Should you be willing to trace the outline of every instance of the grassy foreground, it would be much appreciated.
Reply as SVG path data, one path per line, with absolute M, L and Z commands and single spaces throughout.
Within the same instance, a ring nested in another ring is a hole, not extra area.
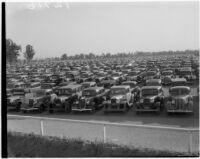
M 13 132 L 8 132 L 7 136 L 8 152 L 8 157 L 134 157 L 163 156 L 198 156 L 198 154 L 176 153 L 175 152 L 159 151 L 147 149 L 139 149 L 131 148 L 123 146 L 119 146 L 112 144 L 105 144 L 97 142 L 86 142 L 82 140 L 78 139 L 64 139 L 53 137 L 44 137 L 32 134 L 25 134 Z

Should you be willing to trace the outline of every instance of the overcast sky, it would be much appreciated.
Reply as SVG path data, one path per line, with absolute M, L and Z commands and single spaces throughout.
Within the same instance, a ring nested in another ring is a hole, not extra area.
M 110 52 L 111 53 L 135 51 L 147 51 L 174 50 L 199 49 L 199 43 L 198 39 L 199 33 L 199 25 L 198 2 L 143 2 L 121 3 L 102 3 L 63 3 L 59 6 L 58 3 L 34 3 L 34 6 L 30 3 L 6 3 L 6 20 L 7 38 L 11 38 L 15 42 L 21 45 L 24 52 L 26 44 L 31 44 L 36 52 L 35 58 L 52 57 L 60 56 L 64 53 L 67 53 L 68 55 L 91 52 L 97 54 Z

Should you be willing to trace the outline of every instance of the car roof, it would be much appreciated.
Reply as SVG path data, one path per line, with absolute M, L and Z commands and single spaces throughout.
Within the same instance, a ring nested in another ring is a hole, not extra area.
M 159 86 L 143 86 L 142 89 L 161 89 L 163 87 Z
M 95 84 L 97 82 L 84 82 L 81 84 Z
M 175 78 L 170 80 L 174 81 L 172 82 L 181 81 L 185 81 L 186 83 L 186 79 L 184 78 Z
M 137 84 L 137 82 L 135 81 L 124 81 L 126 82 L 122 82 L 122 86 L 124 84 L 128 84 L 132 83 L 133 84 Z
M 186 89 L 190 90 L 191 88 L 188 86 L 175 86 L 170 88 L 171 89 Z
M 131 87 L 127 85 L 120 85 L 118 86 L 112 86 L 111 89 L 114 88 L 125 88 L 126 89 Z
M 161 79 L 148 79 L 147 82 L 161 82 Z
M 79 87 L 81 87 L 81 85 L 66 85 L 68 86 L 63 86 L 58 89 L 65 89 L 69 88 L 73 89 Z
M 88 88 L 84 89 L 86 90 L 100 90 L 105 88 L 102 87 L 90 87 Z

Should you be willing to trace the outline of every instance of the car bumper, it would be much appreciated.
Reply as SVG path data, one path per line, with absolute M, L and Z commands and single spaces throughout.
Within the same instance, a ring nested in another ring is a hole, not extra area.
M 137 104 L 135 108 L 135 111 L 138 112 L 138 111 L 143 112 L 141 111 L 146 112 L 156 112 L 160 111 L 160 107 L 159 106 L 155 106 L 155 103 L 149 103 L 147 104 Z
M 112 112 L 117 111 L 115 112 L 125 111 L 127 109 L 125 101 L 124 103 L 116 103 L 112 104 L 114 103 L 110 104 L 112 103 L 106 104 L 104 106 L 104 112 L 108 112 L 111 111 L 109 112 L 114 111 Z

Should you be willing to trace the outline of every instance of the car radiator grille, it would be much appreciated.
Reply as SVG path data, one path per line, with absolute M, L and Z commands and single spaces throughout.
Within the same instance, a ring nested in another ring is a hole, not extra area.
M 79 104 L 78 107 L 79 109 L 84 108 L 86 103 L 85 99 L 81 99 Z
M 60 104 L 61 102 L 61 100 L 60 99 L 56 99 L 53 101 L 57 104 Z
M 144 103 L 150 103 L 150 99 L 144 99 Z
M 111 99 L 111 103 L 116 103 L 116 99 Z
M 175 107 L 178 109 L 182 107 L 183 103 L 182 99 L 175 99 Z
M 33 99 L 29 99 L 29 106 L 32 107 L 34 103 L 34 100 Z

